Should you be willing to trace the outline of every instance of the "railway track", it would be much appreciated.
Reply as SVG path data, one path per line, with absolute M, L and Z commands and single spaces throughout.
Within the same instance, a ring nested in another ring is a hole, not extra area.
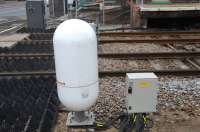
M 55 75 L 55 73 L 54 68 L 55 70 L 54 63 L 53 54 L 2 54 L 4 55 L 0 55 L 0 63 L 1 61 L 0 70 L 0 76 L 19 76 L 48 75 Z M 196 58 L 195 59 L 199 58 L 199 52 L 197 55 L 192 53 L 186 54 L 188 53 L 180 53 L 182 54 L 176 53 L 177 54 L 173 53 L 171 55 L 167 54 L 162 54 L 162 57 L 158 54 L 151 54 L 153 55 L 147 53 L 141 54 L 143 53 L 139 53 L 134 59 L 141 59 L 143 60 L 148 59 L 150 62 L 152 58 L 155 59 L 160 59 L 167 58 L 187 61 L 193 68 L 191 69 L 168 69 L 161 70 L 159 69 L 146 69 L 136 70 L 138 69 L 130 70 L 114 70 L 106 71 L 102 69 L 100 69 L 99 74 L 101 77 L 108 76 L 125 76 L 126 73 L 131 72 L 153 72 L 157 74 L 158 75 L 178 75 L 183 76 L 200 75 L 200 68 L 199 64 L 193 61 L 192 58 Z M 111 56 L 107 54 L 100 54 L 99 57 L 102 58 L 104 57 L 112 60 L 113 59 L 122 59 L 129 60 L 130 55 L 126 56 L 119 54 L 112 54 Z
M 34 67 L 37 67 L 37 63 L 39 68 L 35 68 L 35 70 L 52 70 L 54 69 L 53 56 L 52 35 L 54 34 L 50 33 L 33 33 L 25 40 L 23 40 L 17 43 L 14 47 L 10 48 L 0 48 L 1 53 L 5 53 L 0 55 L 0 58 L 3 58 L 2 62 L 5 60 L 8 62 L 8 59 L 4 58 L 9 58 L 9 60 L 13 60 L 15 61 L 10 61 L 19 65 L 21 64 L 16 62 L 18 61 L 22 61 L 24 60 L 21 58 L 27 58 L 23 61 L 29 63 L 32 61 Z M 116 59 L 170 59 L 179 59 L 183 60 L 194 59 L 192 58 L 198 59 L 200 56 L 200 52 L 198 51 L 184 51 L 172 50 L 174 51 L 164 52 L 139 53 L 103 53 L 99 52 L 98 55 L 99 58 Z M 138 32 L 130 33 L 127 32 L 123 33 L 100 33 L 106 36 L 108 35 L 121 36 L 125 35 L 126 36 L 147 35 L 158 35 L 161 33 L 153 32 Z M 179 35 L 188 34 L 192 34 L 195 32 L 163 32 L 163 34 L 169 34 L 175 36 L 179 33 Z M 164 71 L 163 70 L 163 74 L 169 73 L 170 74 L 175 74 L 178 72 L 176 71 L 168 72 L 168 70 Z M 28 69 L 27 67 L 27 70 L 22 71 L 26 76 L 30 73 L 32 74 Z M 191 64 L 197 68 L 199 67 L 199 65 L 195 63 L 197 62 L 190 61 Z M 123 73 L 123 71 L 112 71 L 115 72 L 113 75 L 121 75 L 118 73 Z M 8 68 L 4 71 L 10 71 L 10 65 L 13 63 L 8 63 Z M 41 65 L 48 64 L 49 64 L 51 68 L 50 68 L 46 65 L 42 69 L 40 65 Z M 196 71 L 194 69 L 190 71 L 188 70 L 187 69 L 186 73 L 191 73 Z M 157 71 L 153 70 L 159 74 L 162 74 L 162 69 L 161 71 Z M 176 49 L 175 46 L 171 45 L 169 46 L 173 49 Z M 161 39 L 156 39 L 156 41 L 165 41 L 165 40 Z M 111 71 L 107 71 L 108 75 L 111 75 Z M 44 61 L 44 63 L 45 64 L 41 63 L 40 59 Z M 106 72 L 101 71 L 104 73 L 101 75 L 106 75 Z M 148 43 L 150 43 L 155 40 L 146 40 L 151 42 Z M 170 41 L 172 43 L 170 39 L 167 39 L 166 41 Z M 200 34 L 200 32 L 196 32 L 194 33 Z M 20 73 L 17 73 L 13 75 L 17 75 Z M 114 45 L 114 42 L 110 43 Z M 140 71 L 138 70 L 134 70 L 138 72 Z M 117 40 L 111 40 L 114 41 L 119 41 Z M 19 67 L 15 70 L 20 69 Z M 138 41 L 143 41 L 142 39 Z M 181 72 L 179 73 L 183 72 L 185 71 L 179 71 Z M 41 72 L 37 73 L 35 74 L 39 74 Z M 150 69 L 149 72 L 151 71 Z
M 192 46 L 194 50 L 195 46 L 196 47 L 195 51 L 196 50 L 200 49 L 200 45 L 197 43 L 186 43 L 182 44 L 178 43 L 179 44 L 173 43 L 165 43 L 164 45 L 159 43 L 160 44 L 145 43 L 145 45 L 143 44 L 130 44 L 121 43 L 123 44 L 117 43 L 119 44 L 111 43 L 109 44 L 111 45 L 99 45 L 98 47 L 100 51 L 98 52 L 101 52 L 101 50 L 108 49 L 108 51 L 113 49 L 114 48 L 115 48 L 114 52 L 121 52 L 117 50 L 124 48 L 123 49 L 125 50 L 124 53 L 127 53 L 129 49 L 130 47 L 135 53 L 135 46 L 141 49 L 141 47 L 144 49 L 148 49 L 148 45 L 149 46 L 156 49 L 151 50 L 149 49 L 149 52 L 159 52 L 159 50 L 162 50 L 162 52 L 166 52 L 174 51 L 175 48 L 178 52 L 187 51 L 187 46 Z M 8 53 L 6 54 L 13 53 L 52 53 L 53 51 L 53 42 L 48 40 L 43 41 L 35 40 L 29 41 L 31 40 L 24 40 L 17 43 L 10 48 L 11 47 L 1 47 L 0 49 L 0 53 Z M 147 52 L 148 50 L 147 50 L 143 52 Z M 121 46 L 124 45 L 125 45 L 125 47 Z M 4 43 L 6 43 L 5 41 Z M 128 49 L 126 49 L 127 47 Z M 167 50 L 168 48 L 168 51 Z
M 24 55 L 18 55 L 0 56 L 0 63 L 1 61 L 0 70 L 0 76 L 33 76 L 38 75 L 36 76 L 51 75 L 55 75 L 53 55 L 51 54 L 50 53 L 48 57 L 47 54 L 36 55 L 32 54 L 33 55 L 28 55 L 22 54 Z M 191 68 L 189 69 L 180 69 L 182 68 L 176 69 L 159 69 L 153 68 L 155 69 L 144 69 L 136 70 L 138 69 L 130 70 L 112 70 L 106 71 L 102 69 L 99 69 L 99 75 L 100 77 L 109 76 L 124 76 L 128 73 L 133 72 L 131 73 L 138 72 L 153 72 L 158 75 L 168 75 L 187 76 L 193 76 L 200 75 L 200 68 L 199 64 L 191 60 L 186 57 L 184 58 L 182 55 L 182 59 L 188 62 Z M 147 56 L 143 58 L 142 57 L 143 60 L 147 59 L 151 59 L 151 57 Z M 121 57 L 117 59 L 121 59 L 123 57 Z M 140 56 L 139 58 L 140 60 L 142 58 Z M 176 56 L 175 56 L 176 60 L 177 58 Z M 177 59 L 179 60 L 181 59 L 179 58 Z M 127 59 L 129 58 L 124 58 Z

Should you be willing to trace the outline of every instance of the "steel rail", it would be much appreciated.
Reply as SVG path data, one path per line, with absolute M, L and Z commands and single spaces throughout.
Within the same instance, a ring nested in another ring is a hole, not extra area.
M 103 32 L 99 33 L 99 36 L 102 37 L 108 36 L 115 37 L 120 37 L 124 36 L 128 37 L 141 35 L 140 36 L 140 37 L 143 36 L 153 36 L 151 35 L 164 36 L 162 35 L 166 36 L 173 37 L 178 35 L 179 36 L 181 35 L 186 37 L 188 35 L 192 35 L 197 36 L 197 35 L 199 36 L 200 35 L 200 31 L 167 31 L 155 32 L 143 31 L 140 31 L 136 32 Z M 53 33 L 33 33 L 27 38 L 34 40 L 41 40 L 41 36 L 42 38 L 43 36 L 44 40 L 49 40 L 49 37 L 52 37 L 53 39 Z M 37 39 L 38 36 L 40 39 Z
M 160 31 L 156 32 L 155 30 L 155 32 L 147 31 L 139 31 L 135 32 L 102 32 L 98 34 L 101 36 L 122 36 L 126 35 L 124 36 L 140 35 L 183 35 L 186 34 L 184 35 L 193 34 L 195 35 L 196 34 L 200 34 L 200 31 Z
M 184 35 L 193 34 L 200 34 L 200 31 L 154 31 L 156 32 L 148 31 L 137 31 L 133 32 L 101 32 L 97 35 L 104 36 L 111 36 L 115 35 L 119 36 L 128 35 L 128 36 L 133 35 L 164 35 L 162 34 L 169 35 L 181 35 L 186 34 Z M 35 36 L 33 35 L 37 36 L 38 34 L 38 36 L 43 35 L 52 35 L 53 37 L 53 33 L 31 33 L 30 36 Z
M 160 52 L 148 53 L 144 52 L 146 53 L 100 53 L 99 52 L 98 57 L 105 58 L 199 58 L 200 56 L 200 52 Z
M 127 72 L 128 73 L 135 73 L 148 72 L 152 72 L 156 74 L 157 75 L 168 75 L 185 76 L 200 76 L 200 70 L 198 69 L 189 69 L 185 70 L 181 69 L 182 70 L 138 70 L 122 71 L 99 71 L 99 75 L 100 77 L 109 76 L 125 76 Z M 55 71 L 39 71 L 35 72 L 4 72 L 0 73 L 0 76 L 25 76 L 42 75 L 55 75 Z
M 134 43 L 132 44 L 139 43 L 145 43 L 149 44 L 154 43 L 164 44 L 168 43 L 172 43 L 176 44 L 177 42 L 182 43 L 200 42 L 200 38 L 192 38 L 186 39 L 188 38 L 179 38 L 177 39 L 101 39 L 97 41 L 99 41 L 99 45 L 103 44 L 107 44 L 124 43 Z M 38 45 L 37 44 L 51 45 L 53 42 L 53 40 L 22 40 L 17 43 L 32 44 Z M 13 42 L 11 41 L 6 41 L 9 42 Z M 4 42 L 6 42 L 5 40 Z
M 177 44 L 175 43 L 179 42 L 178 44 L 182 43 L 183 44 L 191 43 L 192 42 L 193 44 L 198 43 L 200 42 L 200 38 L 194 38 L 186 39 L 188 38 L 183 38 L 181 39 L 110 39 L 110 40 L 108 39 L 98 40 L 98 45 L 109 44 L 114 44 L 119 43 L 123 44 L 124 43 L 128 43 L 132 44 L 141 43 L 152 44 L 152 43 L 156 44 L 160 44 L 164 45 L 170 43 Z M 17 44 L 23 44 L 40 45 L 51 45 L 53 44 L 53 40 L 22 40 L 17 42 L 19 43 Z M 5 42 L 13 42 L 11 41 L 2 41 Z
M 200 56 L 200 52 L 152 52 L 154 53 L 150 52 L 148 53 L 144 52 L 146 53 L 98 53 L 98 57 L 101 58 L 122 58 L 126 59 L 131 58 L 161 58 L 159 59 L 166 58 L 199 58 Z M 9 57 L 54 57 L 54 54 L 52 53 L 36 53 L 38 54 L 30 53 L 26 54 L 22 53 L 24 54 L 0 54 L 0 58 Z
M 125 71 L 101 71 L 99 72 L 99 76 L 103 77 L 104 76 L 125 76 L 127 72 L 128 73 L 136 73 L 140 72 L 138 73 L 145 72 L 152 72 L 156 74 L 157 75 L 169 75 L 184 76 L 200 76 L 200 70 L 198 69 L 189 69 L 187 70 L 141 70 Z
M 10 27 L 2 31 L 0 31 L 0 35 L 2 35 L 8 33 L 15 32 L 23 27 L 24 24 L 20 24 L 16 25 L 12 27 Z
M 170 43 L 185 42 L 185 43 L 188 42 L 186 43 L 191 42 L 200 42 L 200 38 L 183 38 L 167 39 L 135 39 L 131 38 L 133 39 L 100 39 L 99 42 L 100 44 L 111 43 Z

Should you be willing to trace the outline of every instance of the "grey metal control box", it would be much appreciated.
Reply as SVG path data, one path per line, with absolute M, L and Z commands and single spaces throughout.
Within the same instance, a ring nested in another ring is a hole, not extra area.
M 26 0 L 26 9 L 27 19 L 27 23 L 28 29 L 40 29 L 44 30 L 46 28 L 45 13 L 45 8 L 44 1 L 42 0 Z
M 159 87 L 158 80 L 157 76 L 153 73 L 127 73 L 126 76 L 127 93 L 126 104 L 128 112 L 129 113 L 145 113 L 156 112 L 157 98 L 157 94 Z

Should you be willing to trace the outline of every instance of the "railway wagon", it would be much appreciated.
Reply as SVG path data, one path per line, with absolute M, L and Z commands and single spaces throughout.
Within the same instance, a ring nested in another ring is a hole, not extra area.
M 169 18 L 188 17 L 199 17 L 200 15 L 200 0 L 129 0 L 128 2 L 131 8 L 131 25 L 136 28 L 145 28 L 147 27 L 148 19 L 159 18 Z

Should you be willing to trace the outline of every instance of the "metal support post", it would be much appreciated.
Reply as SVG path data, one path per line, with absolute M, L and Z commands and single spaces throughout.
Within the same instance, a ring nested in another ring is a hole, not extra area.
M 105 23 L 105 14 L 104 7 L 105 9 L 105 4 L 104 0 L 103 1 L 103 11 L 102 9 L 103 13 L 103 19 L 102 17 L 103 21 L 103 26 Z
M 77 127 L 86 126 L 90 126 L 94 125 L 95 121 L 95 117 L 93 113 L 91 112 L 82 111 L 78 112 L 70 112 L 68 115 L 67 122 L 67 126 L 72 127 Z
M 132 28 L 133 26 L 133 0 L 130 0 L 130 24 Z
M 79 1 L 75 0 L 76 4 L 75 9 L 75 18 L 77 18 L 78 13 L 77 15 L 78 10 L 77 12 L 78 8 L 77 10 L 78 5 L 77 7 L 78 3 L 78 2 Z

